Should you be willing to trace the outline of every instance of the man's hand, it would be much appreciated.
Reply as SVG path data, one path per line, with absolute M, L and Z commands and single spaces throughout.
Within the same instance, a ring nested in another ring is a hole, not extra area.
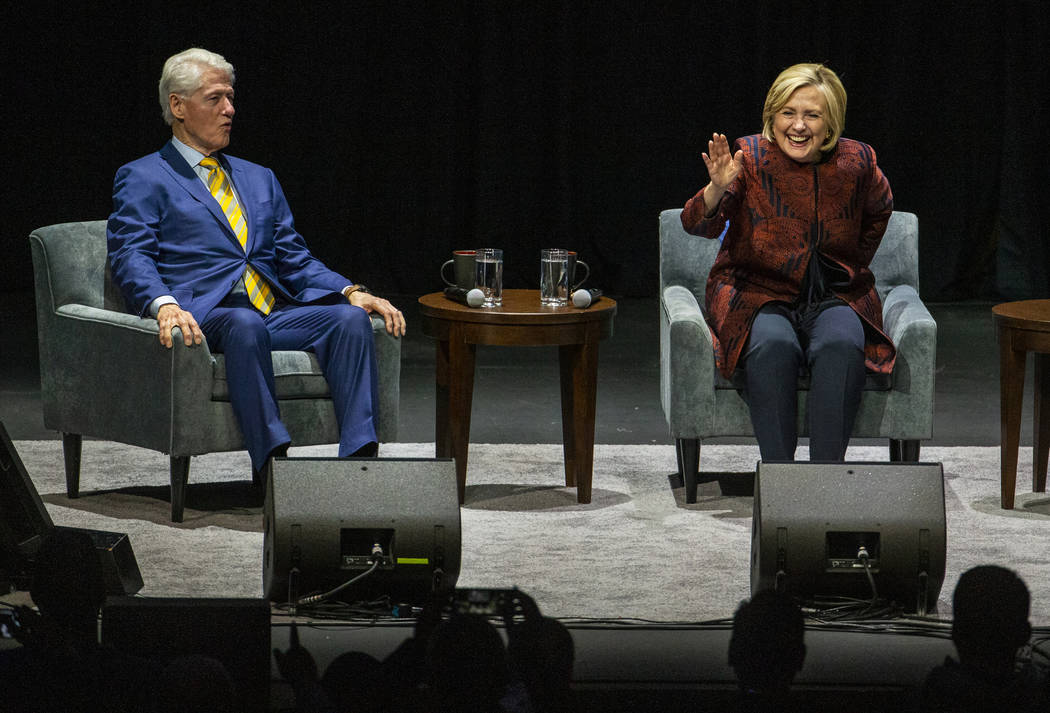
M 376 313 L 383 317 L 387 332 L 396 337 L 404 335 L 406 328 L 406 323 L 403 314 L 392 305 L 388 300 L 360 291 L 354 291 L 348 297 L 350 303 L 364 309 L 369 313 Z
M 161 306 L 158 311 L 157 318 L 159 325 L 159 340 L 164 347 L 169 348 L 173 347 L 172 328 L 179 327 L 183 335 L 183 341 L 186 346 L 200 345 L 203 340 L 203 335 L 196 321 L 191 313 L 180 308 L 177 304 L 169 303 Z

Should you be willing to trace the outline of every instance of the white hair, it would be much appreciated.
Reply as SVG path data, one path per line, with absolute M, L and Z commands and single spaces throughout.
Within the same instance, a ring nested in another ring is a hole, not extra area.
M 169 96 L 174 93 L 182 97 L 188 97 L 200 88 L 202 76 L 208 69 L 218 70 L 228 75 L 230 85 L 234 83 L 235 75 L 233 66 L 220 55 L 201 48 L 191 48 L 172 56 L 165 62 L 158 86 L 159 98 L 165 123 L 172 125 L 175 119 L 170 110 Z

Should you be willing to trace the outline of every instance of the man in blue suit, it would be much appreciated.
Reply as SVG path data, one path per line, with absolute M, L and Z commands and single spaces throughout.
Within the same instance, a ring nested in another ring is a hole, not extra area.
M 123 166 L 117 171 L 107 232 L 111 271 L 133 311 L 158 318 L 160 343 L 171 349 L 173 328 L 179 327 L 186 347 L 207 340 L 211 350 L 225 354 L 231 401 L 255 470 L 259 474 L 271 456 L 285 452 L 291 440 L 278 412 L 270 350 L 309 350 L 315 352 L 329 385 L 340 428 L 339 456 L 376 455 L 377 373 L 370 313 L 381 315 L 389 332 L 398 337 L 406 331 L 404 317 L 391 303 L 330 269 L 312 255 L 295 228 L 288 204 L 272 170 L 220 153 L 229 143 L 234 111 L 234 68 L 221 56 L 195 47 L 166 60 L 159 85 L 160 104 L 174 136 L 161 150 Z

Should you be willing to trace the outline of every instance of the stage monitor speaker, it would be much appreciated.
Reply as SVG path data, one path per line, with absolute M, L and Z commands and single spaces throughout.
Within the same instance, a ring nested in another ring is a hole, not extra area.
M 897 602 L 906 611 L 924 614 L 934 609 L 945 576 L 946 526 L 942 464 L 938 463 L 847 463 L 759 462 L 755 480 L 751 560 L 751 593 L 772 587 L 803 599 L 843 596 L 870 600 L 873 590 L 864 567 L 866 559 L 880 598 Z
M 274 602 L 301 603 L 309 595 L 327 592 L 370 570 L 377 551 L 380 564 L 372 573 L 340 591 L 333 599 L 355 603 L 389 597 L 391 604 L 424 605 L 432 592 L 452 591 L 459 576 L 461 549 L 460 513 L 454 461 L 447 459 L 393 459 L 275 458 L 268 483 L 264 508 L 264 592 Z
M 2 422 L 0 422 L 0 570 L 14 577 L 24 576 L 43 539 L 54 527 L 53 522 L 41 500 Z
M 43 539 L 56 528 L 42 501 L 2 422 L 0 422 L 0 573 L 6 574 L 16 587 L 26 590 L 31 588 L 33 564 Z M 102 566 L 107 593 L 112 595 L 133 594 L 144 586 L 127 534 L 76 528 L 62 528 L 85 532 L 91 537 Z
M 177 656 L 202 655 L 221 661 L 232 678 L 241 711 L 268 711 L 271 670 L 271 608 L 269 602 L 260 598 L 163 598 L 114 596 L 108 598 L 102 612 L 100 632 L 102 644 L 121 652 L 165 665 Z M 120 671 L 114 672 L 119 680 Z
M 127 534 L 96 530 L 60 526 L 56 529 L 88 533 L 92 540 L 101 563 L 107 595 L 131 595 L 142 589 L 143 583 L 140 571 Z

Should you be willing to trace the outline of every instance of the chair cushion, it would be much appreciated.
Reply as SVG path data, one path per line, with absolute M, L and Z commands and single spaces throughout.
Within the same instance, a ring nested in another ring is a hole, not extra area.
M 890 391 L 893 384 L 893 374 L 881 374 L 868 371 L 866 375 L 863 390 L 868 391 Z M 715 374 L 715 389 L 733 390 L 743 389 L 746 383 L 744 369 L 735 369 L 731 380 L 726 379 L 716 369 Z M 797 386 L 797 390 L 806 391 L 810 389 L 811 381 L 811 375 L 807 372 L 799 375 Z
M 272 355 L 276 389 L 278 399 L 330 398 L 328 384 L 323 375 L 315 354 L 303 351 L 273 351 Z M 229 401 L 224 354 L 213 354 L 213 381 L 211 395 L 212 401 Z

